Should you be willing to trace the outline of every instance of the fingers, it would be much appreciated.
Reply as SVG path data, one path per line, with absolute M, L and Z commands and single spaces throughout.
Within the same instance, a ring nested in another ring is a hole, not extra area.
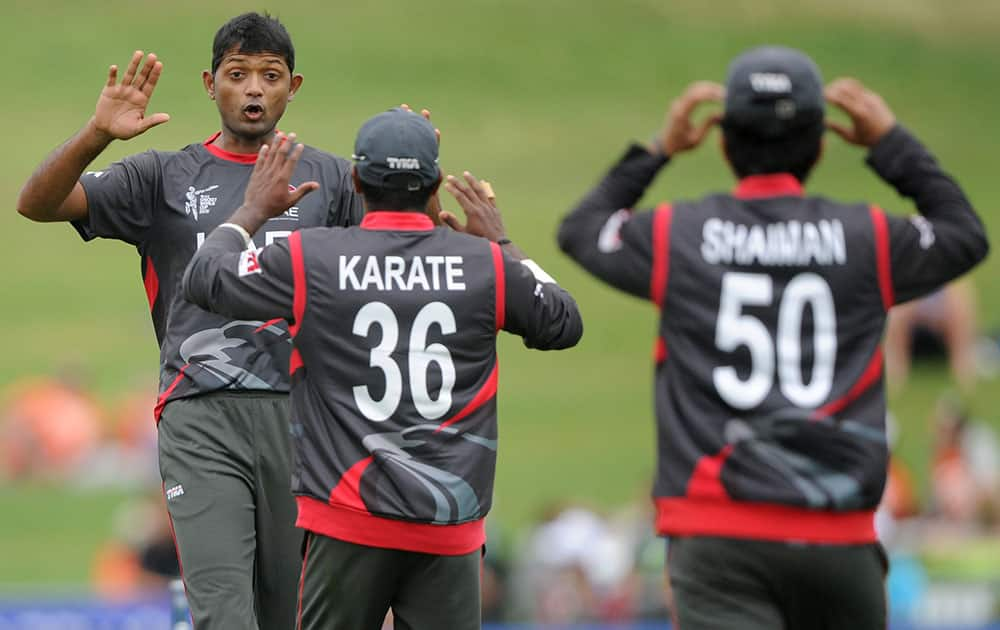
M 132 84 L 143 55 L 143 51 L 137 49 L 133 54 L 133 55 L 122 79 L 122 85 L 130 85 Z
M 170 120 L 170 116 L 165 113 L 157 113 L 143 118 L 140 124 L 141 132 L 144 132 L 151 128 L 167 122 Z
M 114 87 L 116 83 L 117 79 L 117 73 L 118 69 L 117 65 L 112 65 L 109 67 L 108 78 L 106 83 L 106 87 Z
M 463 176 L 471 189 L 472 193 L 481 201 L 489 203 L 489 198 L 486 190 L 478 180 L 468 171 L 464 171 Z
M 837 134 L 846 141 L 853 144 L 856 140 L 853 128 L 841 124 L 834 121 L 827 120 L 826 123 L 826 127 Z
M 162 62 L 155 60 L 155 56 L 151 54 L 150 57 L 155 61 L 150 68 L 149 64 L 149 59 L 147 59 L 147 67 L 150 69 L 144 82 L 141 87 L 141 90 L 147 97 L 151 95 L 162 73 L 163 66 Z
M 457 232 L 465 232 L 465 227 L 460 222 L 456 216 L 451 213 L 446 211 L 441 211 L 438 216 L 441 222 Z
M 722 113 L 715 113 L 706 118 L 701 124 L 693 133 L 691 140 L 693 145 L 699 145 L 713 127 L 717 125 L 722 121 L 723 117 Z
M 472 202 L 474 193 L 470 190 L 457 178 L 452 175 L 448 175 L 445 184 L 445 188 L 465 210 Z
M 156 54 L 150 53 L 146 58 L 145 62 L 137 74 L 134 82 L 134 86 L 141 90 L 145 84 L 149 77 L 153 68 L 157 62 Z
M 673 113 L 678 116 L 688 118 L 697 107 L 703 103 L 714 102 L 721 102 L 725 96 L 725 88 L 720 84 L 707 81 L 699 81 L 689 85 L 679 99 L 675 102 L 676 108 Z
M 310 181 L 299 185 L 290 197 L 290 205 L 297 205 L 302 198 L 308 194 L 318 190 L 320 186 L 318 182 L 314 181 Z

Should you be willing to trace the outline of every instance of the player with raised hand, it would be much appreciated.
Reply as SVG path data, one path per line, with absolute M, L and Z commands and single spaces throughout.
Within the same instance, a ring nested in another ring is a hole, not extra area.
M 288 328 L 282 321 L 234 320 L 204 311 L 184 299 L 179 286 L 185 266 L 204 240 L 242 201 L 261 146 L 273 140 L 276 126 L 304 80 L 295 70 L 295 51 L 284 25 L 270 16 L 249 12 L 231 19 L 218 30 L 213 41 L 211 67 L 201 77 L 206 94 L 217 106 L 221 131 L 175 152 L 149 151 L 128 157 L 101 170 L 83 173 L 112 141 L 129 139 L 169 120 L 167 114 L 146 114 L 164 65 L 152 54 L 135 53 L 118 83 L 116 67 L 111 68 L 92 117 L 80 131 L 49 155 L 25 184 L 18 200 L 18 211 L 36 221 L 69 221 L 86 241 L 98 237 L 121 240 L 136 247 L 160 353 L 160 393 L 156 410 L 160 470 L 195 628 L 284 630 L 293 627 L 302 535 L 295 529 L 296 506 L 290 492 L 288 399 L 291 346 Z M 357 224 L 363 209 L 350 181 L 350 164 L 344 159 L 306 146 L 288 180 L 290 203 L 283 214 L 268 219 L 249 250 L 284 238 L 300 227 Z
M 508 240 L 499 212 L 471 173 L 446 184 L 470 219 L 463 227 L 450 213 L 446 218 L 456 229 L 433 225 L 428 202 L 441 183 L 436 135 L 428 120 L 412 112 L 396 108 L 373 117 L 360 128 L 355 145 L 354 180 L 368 210 L 360 227 L 304 229 L 255 253 L 245 251 L 248 240 L 270 217 L 279 216 L 291 202 L 285 182 L 302 149 L 279 134 L 274 147 L 264 148 L 241 208 L 211 234 L 192 260 L 184 279 L 185 294 L 195 303 L 231 317 L 290 320 L 294 342 L 291 393 L 296 470 L 293 485 L 299 508 L 298 525 L 307 531 L 297 629 L 379 630 L 390 606 L 397 628 L 480 628 L 480 561 L 485 538 L 484 519 L 491 506 L 497 447 L 498 366 L 495 339 L 502 329 L 519 335 L 530 348 L 557 349 L 575 346 L 583 331 L 574 299 Z
M 677 624 L 684 629 L 828 628 L 879 629 L 886 627 L 885 556 L 876 539 L 873 517 L 886 479 L 885 399 L 880 344 L 887 312 L 891 305 L 919 296 L 968 271 L 986 256 L 988 245 L 983 226 L 960 188 L 874 92 L 852 79 L 836 79 L 825 90 L 816 64 L 801 52 L 777 46 L 750 50 L 732 61 L 725 86 L 695 82 L 672 104 L 663 129 L 648 146 L 635 145 L 562 221 L 558 244 L 587 270 L 617 288 L 652 301 L 660 309 L 654 367 L 655 410 L 658 426 L 658 467 L 654 490 L 657 532 L 669 538 L 668 569 Z M 804 194 L 803 184 L 819 159 L 827 126 L 847 141 L 868 148 L 868 163 L 882 179 L 915 202 L 920 215 L 901 218 L 864 203 L 843 203 Z M 724 155 L 739 180 L 735 190 L 635 213 L 631 210 L 662 167 L 696 146 L 721 122 Z M 826 101 L 844 110 L 850 125 L 825 120 Z M 720 102 L 725 109 L 694 123 L 695 112 Z

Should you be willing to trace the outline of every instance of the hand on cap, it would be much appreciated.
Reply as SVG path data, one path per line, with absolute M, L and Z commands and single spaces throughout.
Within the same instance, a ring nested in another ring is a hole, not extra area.
M 679 98 L 673 101 L 666 117 L 663 128 L 655 138 L 653 150 L 671 156 L 697 147 L 707 135 L 711 128 L 722 120 L 722 114 L 717 112 L 710 115 L 696 127 L 691 119 L 695 110 L 704 103 L 719 103 L 724 99 L 725 89 L 721 84 L 705 81 L 700 81 L 690 84 Z
M 825 88 L 825 97 L 828 102 L 840 108 L 850 117 L 852 125 L 848 126 L 832 121 L 827 121 L 827 126 L 849 143 L 861 146 L 870 147 L 877 143 L 896 123 L 895 116 L 880 95 L 870 90 L 857 80 L 852 78 L 837 78 Z
M 304 150 L 304 145 L 295 143 L 296 138 L 295 134 L 286 135 L 280 132 L 275 134 L 271 145 L 264 144 L 258 153 L 257 160 L 246 189 L 244 202 L 237 214 L 244 214 L 258 224 L 254 225 L 252 230 L 246 225 L 241 224 L 252 233 L 267 219 L 278 216 L 296 204 L 307 194 L 319 188 L 319 183 L 315 181 L 304 182 L 293 189 L 290 185 L 291 176 Z
M 441 221 L 456 231 L 483 237 L 495 242 L 506 237 L 506 233 L 500 213 L 493 200 L 491 187 L 479 181 L 467 170 L 463 175 L 464 181 L 450 174 L 446 179 L 445 189 L 456 199 L 466 215 L 467 221 L 465 225 L 461 224 L 456 216 L 446 211 L 440 213 Z

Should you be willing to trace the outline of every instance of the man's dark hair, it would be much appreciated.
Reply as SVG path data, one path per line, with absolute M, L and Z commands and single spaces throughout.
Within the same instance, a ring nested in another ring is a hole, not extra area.
M 368 208 L 374 210 L 405 211 L 423 211 L 426 207 L 429 200 L 434 191 L 433 187 L 426 187 L 415 190 L 409 190 L 405 188 L 392 188 L 376 186 L 360 180 L 361 193 L 365 200 Z
M 234 48 L 244 53 L 253 54 L 265 52 L 272 52 L 283 56 L 290 71 L 294 72 L 295 58 L 294 48 L 290 36 L 285 28 L 278 19 L 267 14 L 248 12 L 233 18 L 223 25 L 216 33 L 213 44 L 212 73 L 216 72 L 225 54 Z
M 790 173 L 803 183 L 819 159 L 825 127 L 821 120 L 784 137 L 776 138 L 760 138 L 751 131 L 731 125 L 723 125 L 726 154 L 736 175 L 741 178 L 753 175 L 780 173 Z

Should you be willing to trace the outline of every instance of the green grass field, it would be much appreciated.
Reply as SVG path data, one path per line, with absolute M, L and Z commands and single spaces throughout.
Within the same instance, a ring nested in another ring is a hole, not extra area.
M 501 340 L 501 444 L 495 516 L 508 529 L 526 524 L 548 502 L 565 498 L 610 508 L 644 496 L 654 465 L 650 380 L 654 309 L 596 284 L 556 251 L 553 232 L 559 219 L 632 139 L 646 139 L 659 125 L 670 100 L 693 79 L 723 80 L 728 59 L 753 44 L 780 43 L 803 48 L 817 60 L 827 79 L 853 74 L 881 91 L 902 121 L 918 133 L 964 186 L 996 236 L 1000 221 L 995 149 L 1000 132 L 997 104 L 1000 100 L 1000 5 L 964 0 L 895 0 L 886 3 L 749 0 L 715 3 L 653 1 L 489 0 L 355 3 L 285 0 L 277 12 L 294 37 L 305 84 L 280 125 L 306 142 L 343 155 L 350 154 L 356 127 L 372 114 L 401 102 L 430 107 L 443 134 L 442 164 L 449 173 L 467 169 L 493 181 L 512 236 L 578 297 L 587 329 L 581 347 L 568 353 L 532 354 L 511 338 Z M 87 121 L 110 63 L 124 64 L 135 49 L 157 52 L 166 66 L 151 109 L 170 113 L 173 121 L 127 143 L 114 144 L 96 165 L 152 147 L 170 150 L 207 137 L 218 128 L 217 113 L 201 88 L 200 72 L 209 65 L 213 32 L 227 17 L 260 6 L 234 2 L 34 2 L 11 0 L 0 25 L 9 77 L 3 100 L 7 145 L 0 153 L 0 231 L 11 236 L 0 254 L 0 348 L 0 385 L 71 364 L 83 367 L 95 390 L 106 399 L 154 377 L 157 355 L 134 250 L 118 242 L 82 243 L 68 226 L 31 224 L 13 212 L 18 188 L 40 159 Z M 108 511 L 122 498 L 115 494 L 82 495 L 57 489 L 0 487 L 0 584 L 83 582 L 94 543 L 109 534 Z M 808 189 L 848 200 L 868 199 L 896 212 L 912 209 L 863 166 L 863 154 L 832 137 Z M 928 443 L 927 412 L 948 386 L 946 370 L 935 365 L 918 368 L 892 407 L 903 425 L 901 454 L 924 482 Z M 700 151 L 669 166 L 645 201 L 695 196 L 733 184 L 713 137 Z M 1000 264 L 995 256 L 975 272 L 984 329 L 1000 328 Z M 995 380 L 982 385 L 972 399 L 973 410 L 999 427 L 1000 391 Z

